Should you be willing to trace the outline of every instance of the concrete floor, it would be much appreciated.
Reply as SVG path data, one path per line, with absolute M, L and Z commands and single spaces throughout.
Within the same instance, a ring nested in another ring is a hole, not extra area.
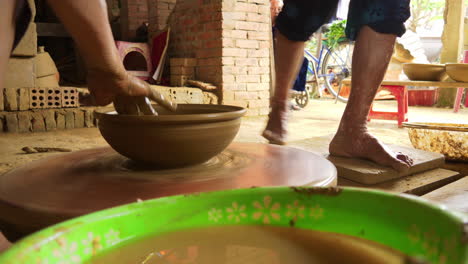
M 13 168 L 58 153 L 23 154 L 22 148 L 26 146 L 35 147 L 57 147 L 78 150 L 108 145 L 101 136 L 97 128 L 78 129 L 41 133 L 13 134 L 2 134 L 0 138 L 0 174 Z M 333 100 L 313 100 L 305 109 L 292 112 L 289 127 L 290 134 L 288 141 L 296 141 L 314 137 L 327 136 L 333 135 L 339 125 L 339 121 L 346 105 L 342 103 L 335 104 Z M 457 114 L 453 113 L 451 109 L 445 109 L 425 107 L 409 107 L 409 121 L 432 122 L 468 123 L 468 109 L 463 109 Z M 406 129 L 398 128 L 395 121 L 377 120 L 372 120 L 369 124 L 370 131 L 384 142 L 405 146 L 411 146 Z M 245 117 L 236 140 L 242 142 L 266 142 L 260 135 L 266 123 L 267 117 Z M 396 101 L 379 101 L 374 108 L 386 110 L 396 110 Z

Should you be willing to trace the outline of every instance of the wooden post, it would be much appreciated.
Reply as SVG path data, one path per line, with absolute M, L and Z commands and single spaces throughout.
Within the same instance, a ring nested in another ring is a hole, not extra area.
M 444 14 L 444 18 L 445 24 L 442 39 L 443 46 L 441 54 L 441 63 L 455 62 L 459 62 L 461 57 L 460 56 L 463 47 L 464 25 L 465 5 L 463 0 L 446 0 L 446 4 Z M 439 92 L 439 97 L 437 105 L 439 107 L 452 107 L 455 100 L 456 92 L 456 88 L 449 89 L 441 89 Z

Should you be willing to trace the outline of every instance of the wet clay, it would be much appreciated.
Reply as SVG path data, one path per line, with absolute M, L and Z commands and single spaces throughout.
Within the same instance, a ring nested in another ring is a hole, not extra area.
M 249 188 L 255 186 L 317 186 L 336 187 L 336 170 L 332 163 L 317 154 L 299 149 L 254 143 L 233 143 L 222 153 L 202 164 L 176 169 L 164 169 L 140 164 L 122 156 L 109 147 L 85 150 L 55 156 L 28 164 L 0 176 L 0 231 L 10 231 L 7 238 L 15 240 L 13 233 L 17 234 L 16 239 L 56 223 L 82 215 L 108 208 L 137 201 L 174 195 L 243 188 Z
M 135 161 L 155 165 L 166 168 L 173 168 L 187 166 L 205 162 L 220 153 L 229 145 L 236 135 L 240 127 L 241 117 L 245 114 L 246 110 L 240 107 L 217 105 L 179 105 L 176 111 L 171 111 L 159 106 L 154 106 L 158 116 L 147 115 L 145 116 L 117 114 L 108 110 L 100 110 L 95 113 L 99 121 L 98 126 L 103 137 L 117 152 Z
M 375 242 L 341 234 L 294 228 L 265 226 L 222 226 L 187 230 L 149 237 L 139 241 L 130 241 L 126 245 L 116 248 L 92 259 L 90 263 L 113 263 L 117 264 L 132 263 L 150 264 L 165 263 L 200 263 L 207 264 L 242 263 L 270 263 L 281 264 L 320 263 L 324 264 L 359 263 L 387 264 L 406 263 L 407 257 L 403 254 L 393 249 Z

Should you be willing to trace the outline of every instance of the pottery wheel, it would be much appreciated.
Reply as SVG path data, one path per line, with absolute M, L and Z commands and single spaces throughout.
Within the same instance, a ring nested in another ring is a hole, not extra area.
M 73 217 L 116 206 L 142 200 L 172 195 L 260 186 L 336 186 L 336 168 L 324 158 L 310 152 L 293 148 L 251 143 L 234 143 L 222 153 L 204 164 L 176 169 L 160 169 L 140 165 L 122 156 L 109 147 L 92 149 L 53 156 L 16 169 L 0 176 L 0 229 L 20 234 L 25 234 Z

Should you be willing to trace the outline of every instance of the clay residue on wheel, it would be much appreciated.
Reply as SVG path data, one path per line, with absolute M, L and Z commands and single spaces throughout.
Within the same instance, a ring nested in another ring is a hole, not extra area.
M 339 195 L 342 191 L 342 188 L 336 187 L 321 188 L 313 187 L 290 187 L 293 191 L 299 193 L 309 195 L 316 195 L 316 194 L 320 195 L 335 196 Z

